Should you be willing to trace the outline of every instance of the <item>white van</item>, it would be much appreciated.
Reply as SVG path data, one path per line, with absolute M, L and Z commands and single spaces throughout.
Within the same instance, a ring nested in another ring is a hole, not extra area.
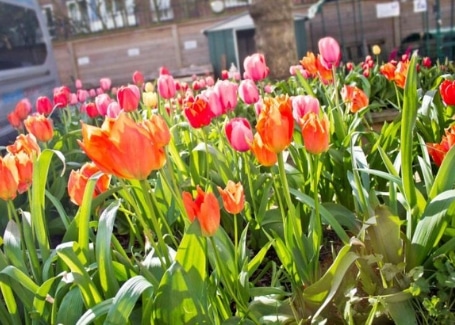
M 0 0 L 0 145 L 4 145 L 14 138 L 14 130 L 9 124 L 7 116 L 15 107 L 18 101 L 24 98 L 28 98 L 34 107 L 37 96 L 46 95 L 52 100 L 53 87 L 60 85 L 55 61 L 53 55 L 51 41 L 41 9 L 36 0 Z

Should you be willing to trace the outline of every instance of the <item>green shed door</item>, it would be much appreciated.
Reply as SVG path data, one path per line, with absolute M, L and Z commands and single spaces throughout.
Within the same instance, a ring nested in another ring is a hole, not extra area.
M 209 47 L 210 61 L 213 66 L 213 70 L 216 78 L 220 77 L 222 69 L 229 69 L 231 63 L 237 64 L 237 57 L 235 51 L 234 37 L 234 33 L 232 29 L 225 29 L 227 30 L 222 30 L 210 32 L 207 33 Z
M 305 24 L 305 20 L 303 19 L 298 19 L 294 20 L 295 31 L 296 45 L 297 49 L 297 53 L 299 60 L 304 56 L 306 55 L 307 49 L 307 41 Z

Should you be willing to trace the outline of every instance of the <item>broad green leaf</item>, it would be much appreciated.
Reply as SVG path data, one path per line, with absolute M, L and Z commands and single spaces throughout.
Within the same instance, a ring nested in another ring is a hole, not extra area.
M 100 217 L 96 239 L 95 250 L 96 258 L 98 265 L 98 273 L 101 287 L 106 298 L 107 297 L 111 297 L 115 295 L 119 288 L 119 285 L 116 279 L 113 264 L 111 250 L 111 239 L 116 216 L 120 203 L 119 201 L 114 201 L 104 210 Z
M 60 258 L 70 269 L 74 278 L 74 282 L 78 285 L 87 308 L 92 307 L 102 301 L 102 298 L 91 278 L 84 267 L 86 263 L 85 255 L 83 254 L 79 245 L 75 242 L 70 242 L 56 246 L 57 253 Z
M 411 241 L 411 246 L 407 251 L 407 269 L 409 270 L 423 263 L 433 248 L 437 246 L 441 238 L 448 223 L 448 210 L 453 208 L 455 204 L 455 190 L 450 190 L 442 193 L 437 196 L 429 203 L 417 225 Z
M 17 325 L 21 325 L 22 323 L 21 319 L 20 318 L 19 312 L 16 300 L 12 290 L 10 281 L 5 279 L 0 281 L 0 290 L 2 294 L 3 299 L 5 302 L 6 308 L 8 312 L 8 318 L 5 318 L 4 321 L 7 322 L 9 321 L 12 324 Z
M 433 199 L 442 192 L 453 188 L 455 183 L 455 174 L 453 171 L 453 167 L 455 164 L 455 146 L 452 146 L 444 158 L 442 163 L 434 180 L 434 182 L 429 194 L 429 199 Z
M 105 322 L 106 324 L 119 325 L 127 324 L 132 311 L 135 306 L 137 301 L 142 295 L 143 299 L 151 299 L 151 293 L 153 289 L 152 285 L 143 277 L 139 275 L 132 278 L 124 283 L 114 298 L 109 309 Z M 144 305 L 147 302 L 143 301 Z
M 31 270 L 38 284 L 42 282 L 42 268 L 43 266 L 38 257 L 38 253 L 36 248 L 36 244 L 34 240 L 35 237 L 33 233 L 31 215 L 29 212 L 23 211 L 21 209 L 22 220 L 22 224 L 24 236 L 24 240 L 26 247 L 31 266 Z
M 351 245 L 345 245 L 339 252 L 332 264 L 323 276 L 315 283 L 306 288 L 303 293 L 303 299 L 313 308 L 317 309 L 313 316 L 314 319 L 318 316 L 331 300 L 337 291 L 351 265 L 360 257 L 357 254 L 351 251 Z
M 253 274 L 255 272 L 262 262 L 273 242 L 270 240 L 267 244 L 263 246 L 257 254 L 249 261 L 248 266 L 248 274 L 250 278 Z
M 28 272 L 24 259 L 24 253 L 22 249 L 22 244 L 20 230 L 17 225 L 13 220 L 10 220 L 7 225 L 4 236 L 4 251 L 9 261 L 9 263 L 13 265 L 25 273 Z
M 66 294 L 65 294 L 58 310 L 57 321 L 58 324 L 75 324 L 79 325 L 92 323 L 96 318 L 107 314 L 108 310 L 112 306 L 113 298 L 106 299 L 101 302 L 93 307 L 89 309 L 83 314 L 84 308 L 84 303 L 79 287 L 74 287 Z
M 416 311 L 412 303 L 412 296 L 408 293 L 400 292 L 396 292 L 398 293 L 393 293 L 386 296 L 381 296 L 380 300 L 391 317 L 396 325 L 417 325 Z
M 33 312 L 37 314 L 41 317 L 43 317 L 45 312 L 46 303 L 51 304 L 55 303 L 54 302 L 54 298 L 50 295 L 51 289 L 57 279 L 59 281 L 62 276 L 63 275 L 59 275 L 59 276 L 49 279 L 42 284 L 39 288 L 35 294 L 35 296 L 33 302 L 34 311 Z

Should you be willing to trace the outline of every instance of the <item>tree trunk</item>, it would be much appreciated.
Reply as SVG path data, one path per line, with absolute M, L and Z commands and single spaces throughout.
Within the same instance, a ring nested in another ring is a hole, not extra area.
M 269 78 L 275 80 L 283 79 L 289 77 L 289 67 L 298 63 L 293 14 L 293 5 L 292 0 L 252 0 L 249 11 L 255 25 L 255 39 L 257 51 L 264 54 L 267 64 L 270 69 Z

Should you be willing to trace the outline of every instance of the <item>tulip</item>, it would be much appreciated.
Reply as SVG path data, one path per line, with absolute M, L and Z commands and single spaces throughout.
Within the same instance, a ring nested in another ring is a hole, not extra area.
M 333 80 L 333 74 L 332 70 L 328 68 L 323 64 L 321 55 L 318 55 L 316 62 L 317 72 L 319 79 L 322 83 L 326 85 L 331 83 Z
M 3 157 L 0 157 L 0 198 L 5 201 L 12 200 L 17 196 L 17 193 L 19 181 L 19 177 L 14 156 L 10 154 L 8 154 Z
M 222 115 L 223 113 L 223 109 L 218 92 L 212 87 L 204 90 L 201 94 L 202 97 L 206 98 L 206 99 L 213 114 L 213 117 L 217 117 Z
M 153 136 L 153 140 L 155 144 L 159 147 L 163 147 L 170 143 L 171 136 L 170 131 L 168 126 L 164 118 L 156 114 L 152 114 L 150 119 L 143 121 L 144 126 Z
M 317 114 L 313 113 L 309 113 L 304 116 L 301 121 L 302 136 L 304 141 L 304 145 L 307 151 L 312 154 L 319 154 L 324 152 L 328 150 L 329 146 L 330 133 L 330 123 L 328 119 L 327 115 L 324 114 L 322 118 Z
M 317 60 L 315 54 L 311 52 L 307 52 L 307 55 L 303 57 L 300 63 L 304 69 L 308 72 L 309 76 L 316 76 L 318 72 L 317 66 L 316 64 Z
M 296 122 L 299 122 L 302 117 L 307 114 L 311 112 L 319 114 L 320 108 L 319 100 L 313 96 L 305 95 L 299 95 L 291 98 L 292 103 L 293 117 Z
M 141 88 L 144 84 L 145 80 L 144 79 L 144 75 L 139 71 L 135 71 L 132 76 L 132 80 L 135 85 Z
M 52 113 L 53 108 L 52 104 L 49 98 L 45 96 L 41 96 L 37 98 L 36 102 L 36 106 L 37 112 L 44 115 L 48 115 Z
M 71 201 L 78 206 L 82 205 L 83 198 L 86 186 L 89 179 L 94 175 L 100 171 L 96 165 L 92 162 L 88 162 L 83 165 L 79 171 L 72 170 L 69 177 L 68 182 L 68 193 Z M 92 198 L 94 198 L 108 190 L 111 177 L 105 174 L 101 174 L 101 176 L 97 179 L 95 187 Z
M 144 85 L 144 90 L 147 92 L 153 92 L 155 91 L 155 87 L 153 83 L 151 82 L 146 82 L 145 87 Z
M 100 115 L 99 111 L 96 104 L 92 102 L 84 104 L 83 110 L 90 118 L 94 118 Z
M 330 37 L 325 37 L 320 39 L 318 43 L 319 52 L 321 56 L 321 61 L 324 66 L 328 69 L 332 69 L 332 67 L 336 67 L 339 65 L 341 57 L 341 52 L 340 47 L 338 43 L 334 38 Z
M 445 80 L 440 84 L 439 89 L 439 91 L 443 101 L 447 106 L 451 106 L 455 105 L 455 81 L 449 80 Z
M 253 138 L 253 142 L 250 147 L 251 150 L 258 161 L 261 165 L 268 167 L 272 166 L 276 164 L 278 158 L 276 153 L 268 149 L 264 144 L 259 133 L 256 133 Z
M 19 153 L 24 152 L 33 159 L 40 154 L 41 150 L 38 144 L 34 135 L 30 134 L 21 134 L 16 137 L 16 139 L 14 143 L 6 147 L 6 151 L 14 155 Z
M 139 105 L 140 97 L 140 93 L 137 87 L 138 86 L 130 85 L 128 86 L 123 86 L 118 89 L 117 96 L 117 100 L 120 106 L 125 112 L 129 112 L 137 110 L 137 109 Z
M 381 49 L 379 45 L 373 45 L 372 48 L 372 53 L 377 56 L 380 55 L 381 51 Z
M 157 170 L 164 166 L 166 160 L 166 156 L 163 147 L 157 145 L 155 137 L 149 129 L 141 123 L 137 123 L 128 116 L 125 112 L 121 112 L 116 119 L 106 117 L 101 128 L 96 127 L 82 123 L 82 139 L 79 144 L 86 154 L 97 166 L 103 173 L 115 175 L 120 178 L 142 180 L 146 179 L 153 170 Z
M 193 200 L 192 194 L 188 192 L 183 192 L 182 196 L 186 212 L 190 221 L 193 222 L 196 218 L 200 225 L 202 234 L 205 236 L 211 236 L 215 234 L 219 227 L 220 223 L 220 209 L 219 204 L 217 199 L 213 193 L 206 193 L 197 185 L 197 197 Z
M 76 94 L 77 93 L 70 93 L 69 99 L 69 103 L 70 105 L 74 105 L 78 104 L 78 98 Z
M 214 87 L 215 90 L 218 94 L 223 112 L 224 113 L 234 110 L 237 104 L 237 93 L 238 85 L 235 83 L 228 80 L 219 80 Z
M 427 57 L 424 57 L 422 60 L 422 65 L 426 68 L 431 68 L 432 64 L 431 58 Z
M 256 53 L 246 57 L 244 61 L 244 68 L 245 72 L 244 75 L 245 79 L 251 79 L 254 81 L 259 81 L 265 79 L 268 75 L 269 69 L 266 65 L 264 54 Z
M 161 97 L 165 99 L 169 99 L 175 96 L 176 90 L 175 82 L 173 77 L 171 75 L 167 74 L 163 74 L 158 77 L 157 84 L 158 92 Z
M 449 129 L 446 129 L 445 134 L 442 138 L 440 143 L 427 143 L 428 152 L 431 157 L 437 166 L 441 165 L 447 153 L 451 148 L 451 147 L 455 145 L 455 126 L 453 126 Z
M 151 108 L 156 108 L 158 104 L 158 97 L 156 92 L 143 92 L 142 95 L 142 100 L 145 106 Z
M 236 150 L 240 152 L 244 152 L 250 150 L 250 145 L 253 141 L 253 135 L 250 124 L 246 118 L 234 118 L 226 124 L 225 130 L 226 136 L 231 146 Z
M 404 89 L 406 81 L 407 74 L 409 66 L 409 61 L 403 61 L 398 63 L 395 71 L 395 75 L 394 80 L 398 87 L 399 87 Z
M 211 109 L 207 99 L 203 95 L 198 95 L 195 97 L 190 97 L 184 100 L 183 105 L 184 113 L 190 125 L 194 128 L 200 128 L 209 125 L 213 117 L 215 116 Z
M 32 157 L 28 155 L 25 151 L 21 151 L 14 155 L 14 156 L 18 173 L 18 191 L 20 194 L 26 192 L 30 186 L 32 182 L 33 174 L 33 162 Z
M 21 129 L 22 127 L 22 121 L 19 117 L 15 111 L 12 112 L 7 115 L 7 117 L 8 121 L 13 128 L 17 129 Z
M 210 87 L 214 85 L 215 83 L 215 82 L 212 76 L 207 76 L 205 79 L 205 83 L 207 87 Z
M 235 184 L 233 181 L 229 180 L 227 184 L 225 189 L 217 187 L 220 194 L 222 198 L 224 207 L 226 211 L 232 214 L 238 214 L 243 210 L 245 201 L 244 191 L 243 187 L 240 182 Z
M 369 99 L 367 95 L 362 90 L 355 86 L 345 85 L 341 90 L 341 96 L 343 100 L 352 113 L 355 113 L 362 109 L 367 107 L 369 104 Z
M 24 98 L 17 103 L 14 111 L 19 119 L 22 120 L 26 119 L 29 114 L 30 114 L 32 110 L 32 106 L 29 100 L 30 99 Z
M 170 75 L 170 73 L 168 69 L 165 67 L 163 66 L 159 68 L 159 75 Z
M 113 100 L 108 94 L 103 94 L 105 93 L 98 95 L 95 99 L 96 108 L 99 114 L 99 115 L 104 116 L 107 114 L 107 109 L 109 105 Z
M 81 103 L 82 103 L 86 101 L 86 100 L 89 96 L 89 92 L 87 90 L 83 89 L 78 89 L 76 93 L 77 98 L 80 104 Z
M 75 85 L 76 89 L 81 89 L 83 87 L 82 82 L 80 79 L 76 79 L 75 81 Z
M 89 97 L 95 98 L 97 95 L 97 93 L 95 89 L 90 89 L 89 92 Z
M 106 115 L 107 116 L 111 118 L 116 118 L 122 110 L 120 106 L 117 101 L 112 101 L 108 106 L 107 110 Z
M 221 78 L 222 80 L 226 80 L 229 79 L 229 71 L 225 69 L 221 71 Z
M 107 91 L 111 88 L 112 82 L 110 78 L 102 78 L 99 80 L 100 86 L 100 88 L 105 91 Z
M 289 146 L 292 140 L 294 124 L 294 120 L 292 114 L 292 107 L 290 98 L 286 96 L 281 96 L 276 98 L 268 97 L 264 98 L 264 105 L 260 115 L 259 115 L 256 128 L 265 146 L 271 151 L 278 153 L 282 151 Z
M 289 69 L 290 74 L 293 76 L 297 75 L 297 71 L 306 79 L 310 77 L 310 73 L 301 65 L 291 65 Z
M 259 99 L 259 91 L 256 84 L 253 80 L 249 79 L 246 79 L 241 81 L 240 85 L 238 90 L 240 98 L 247 104 L 252 104 L 256 103 Z
M 63 108 L 67 106 L 70 100 L 70 95 L 71 93 L 68 87 L 64 86 L 62 86 L 55 89 L 53 95 L 54 106 L 58 107 L 59 108 Z
M 34 135 L 39 141 L 46 142 L 53 138 L 53 125 L 52 120 L 41 114 L 33 114 L 28 117 L 24 122 L 24 124 L 28 132 Z

